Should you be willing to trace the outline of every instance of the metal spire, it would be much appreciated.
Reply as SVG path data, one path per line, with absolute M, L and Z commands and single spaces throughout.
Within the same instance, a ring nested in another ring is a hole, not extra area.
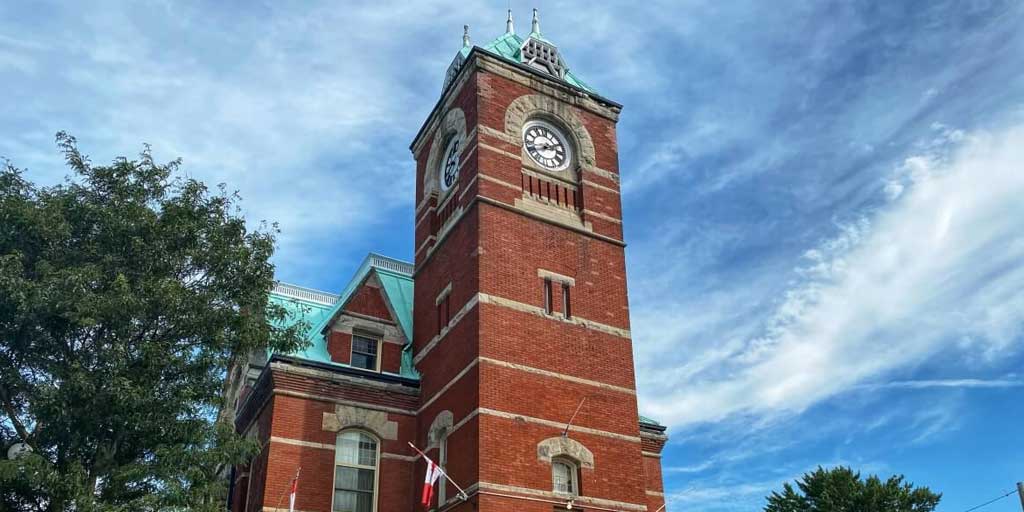
M 470 45 L 469 27 L 468 25 L 464 25 L 463 42 L 463 47 L 469 47 Z
M 531 30 L 531 34 L 540 35 L 540 30 L 538 10 L 535 7 L 533 10 L 533 16 Z
M 512 13 L 512 9 L 508 9 L 507 13 L 506 30 L 506 34 L 513 34 L 515 33 L 514 29 Z

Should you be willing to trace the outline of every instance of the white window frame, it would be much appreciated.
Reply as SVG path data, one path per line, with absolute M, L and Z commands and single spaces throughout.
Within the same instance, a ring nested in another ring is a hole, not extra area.
M 335 445 L 335 460 L 332 468 L 331 511 L 335 512 L 335 505 L 334 501 L 337 490 L 337 484 L 336 479 L 338 466 L 360 469 L 372 469 L 374 472 L 374 480 L 371 512 L 377 512 L 379 493 L 381 442 L 380 438 L 368 431 L 356 429 L 349 429 L 338 432 Z M 375 463 L 374 467 L 357 464 L 341 463 L 338 459 L 338 455 L 341 448 L 340 442 L 342 434 L 353 433 L 352 432 L 365 435 L 374 440 L 376 448 L 375 459 Z
M 381 368 L 382 352 L 383 348 L 382 339 L 376 336 L 354 332 L 352 335 L 350 346 L 350 354 L 349 365 L 355 368 L 363 369 L 369 371 L 380 372 Z M 356 338 L 361 338 L 367 340 L 374 341 L 376 345 L 375 367 L 371 369 L 353 365 L 354 356 L 357 352 L 355 350 L 355 344 Z
M 576 497 L 580 496 L 579 477 L 579 465 L 573 460 L 563 457 L 556 457 L 551 460 L 552 472 L 552 489 L 556 494 L 561 495 Z M 572 492 L 559 491 L 555 486 L 555 468 L 561 465 L 568 467 L 570 471 L 570 483 L 572 487 Z

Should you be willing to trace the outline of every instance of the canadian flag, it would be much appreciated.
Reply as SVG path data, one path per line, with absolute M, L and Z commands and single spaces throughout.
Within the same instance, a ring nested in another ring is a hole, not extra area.
M 424 507 L 429 507 L 433 495 L 434 485 L 440 477 L 442 473 L 441 468 L 430 459 L 426 457 L 427 466 L 424 483 L 422 497 L 422 503 Z
M 297 491 L 297 485 L 299 473 L 297 471 L 296 475 L 292 482 L 289 497 L 289 512 L 294 512 L 294 509 Z

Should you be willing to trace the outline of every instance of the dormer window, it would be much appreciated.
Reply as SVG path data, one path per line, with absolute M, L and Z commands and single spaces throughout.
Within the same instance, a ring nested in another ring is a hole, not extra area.
M 379 354 L 380 340 L 360 335 L 354 335 L 352 341 L 351 366 L 373 371 L 380 371 L 379 364 Z

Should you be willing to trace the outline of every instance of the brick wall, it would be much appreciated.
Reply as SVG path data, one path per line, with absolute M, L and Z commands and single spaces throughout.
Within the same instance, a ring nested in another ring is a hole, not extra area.
M 344 311 L 355 313 L 388 321 L 394 321 L 391 316 L 381 289 L 376 287 L 369 286 L 365 282 L 353 295 L 345 305 Z

